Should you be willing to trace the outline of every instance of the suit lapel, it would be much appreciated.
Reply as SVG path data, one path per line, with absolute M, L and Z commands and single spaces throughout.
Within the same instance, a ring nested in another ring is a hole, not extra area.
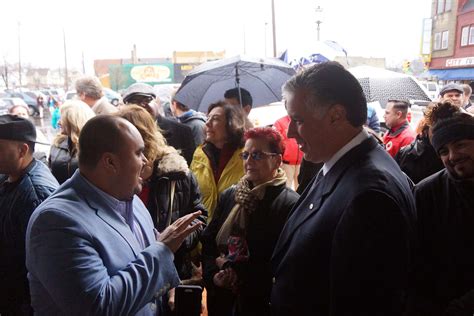
M 284 248 L 286 250 L 286 245 L 290 242 L 295 233 L 302 224 L 319 211 L 324 202 L 336 187 L 338 183 L 348 168 L 361 158 L 362 155 L 377 146 L 376 141 L 371 137 L 352 149 L 347 153 L 337 162 L 317 185 L 314 185 L 315 177 L 310 182 L 311 187 L 304 192 L 293 209 L 289 218 L 282 232 L 272 257 L 272 262 Z M 307 207 L 308 203 L 313 205 L 309 208 Z
M 141 252 L 141 248 L 139 245 L 137 240 L 129 226 L 116 210 L 112 209 L 96 191 L 92 189 L 88 183 L 83 179 L 78 169 L 71 179 L 75 182 L 75 186 L 77 191 L 91 208 L 95 210 L 98 217 L 102 219 L 105 223 L 115 230 L 126 242 L 136 256 Z
M 145 239 L 146 246 L 149 246 L 152 242 L 156 240 L 156 237 L 153 235 L 154 231 L 152 226 L 150 226 L 149 222 L 146 217 L 147 216 L 145 212 L 148 212 L 143 205 L 139 205 L 137 204 L 142 204 L 136 199 L 140 199 L 136 196 L 134 198 L 134 215 L 142 230 L 143 235 Z

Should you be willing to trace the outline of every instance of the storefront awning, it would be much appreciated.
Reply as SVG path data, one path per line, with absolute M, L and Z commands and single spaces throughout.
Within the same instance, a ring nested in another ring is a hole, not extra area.
M 425 78 L 429 78 L 436 77 L 437 80 L 441 80 L 445 81 L 452 80 L 474 80 L 474 68 L 459 68 L 457 69 L 431 69 L 422 74 L 421 77 Z

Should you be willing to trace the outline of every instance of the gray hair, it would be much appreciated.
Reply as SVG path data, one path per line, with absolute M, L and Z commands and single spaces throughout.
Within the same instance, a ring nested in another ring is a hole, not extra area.
M 87 97 L 97 100 L 99 99 L 103 96 L 102 85 L 98 78 L 93 76 L 88 76 L 80 78 L 75 82 L 75 88 L 77 93 L 80 94 L 84 93 Z
M 464 93 L 465 96 L 470 96 L 472 93 L 472 89 L 470 85 L 466 84 L 465 84 L 460 85 L 462 86 Z
M 292 77 L 283 85 L 283 96 L 286 100 L 289 95 L 293 95 L 298 91 L 303 91 L 307 93 L 305 104 L 308 109 L 312 111 L 316 111 L 321 116 L 325 114 L 330 107 L 336 104 L 340 104 L 345 108 L 347 115 L 347 119 L 352 126 L 359 127 L 366 123 L 367 117 L 367 104 L 365 96 L 361 86 L 357 79 L 341 65 L 336 62 L 325 62 L 311 67 Z

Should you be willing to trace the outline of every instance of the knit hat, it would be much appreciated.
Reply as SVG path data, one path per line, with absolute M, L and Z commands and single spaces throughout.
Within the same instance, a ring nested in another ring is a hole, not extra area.
M 439 120 L 434 126 L 432 130 L 432 137 L 431 142 L 437 153 L 439 153 L 439 150 L 445 145 L 452 142 L 464 139 L 474 139 L 474 117 L 466 113 L 455 113 L 452 117 L 444 119 Z

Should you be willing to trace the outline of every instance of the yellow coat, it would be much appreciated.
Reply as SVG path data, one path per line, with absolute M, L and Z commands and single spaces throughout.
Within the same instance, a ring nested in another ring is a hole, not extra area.
M 242 150 L 241 148 L 236 150 L 227 164 L 224 169 L 217 184 L 214 180 L 213 171 L 209 160 L 202 148 L 202 144 L 196 148 L 190 168 L 195 175 L 199 185 L 204 205 L 208 211 L 208 223 L 212 220 L 213 213 L 217 203 L 218 195 L 241 179 L 244 173 L 243 163 L 239 156 Z

